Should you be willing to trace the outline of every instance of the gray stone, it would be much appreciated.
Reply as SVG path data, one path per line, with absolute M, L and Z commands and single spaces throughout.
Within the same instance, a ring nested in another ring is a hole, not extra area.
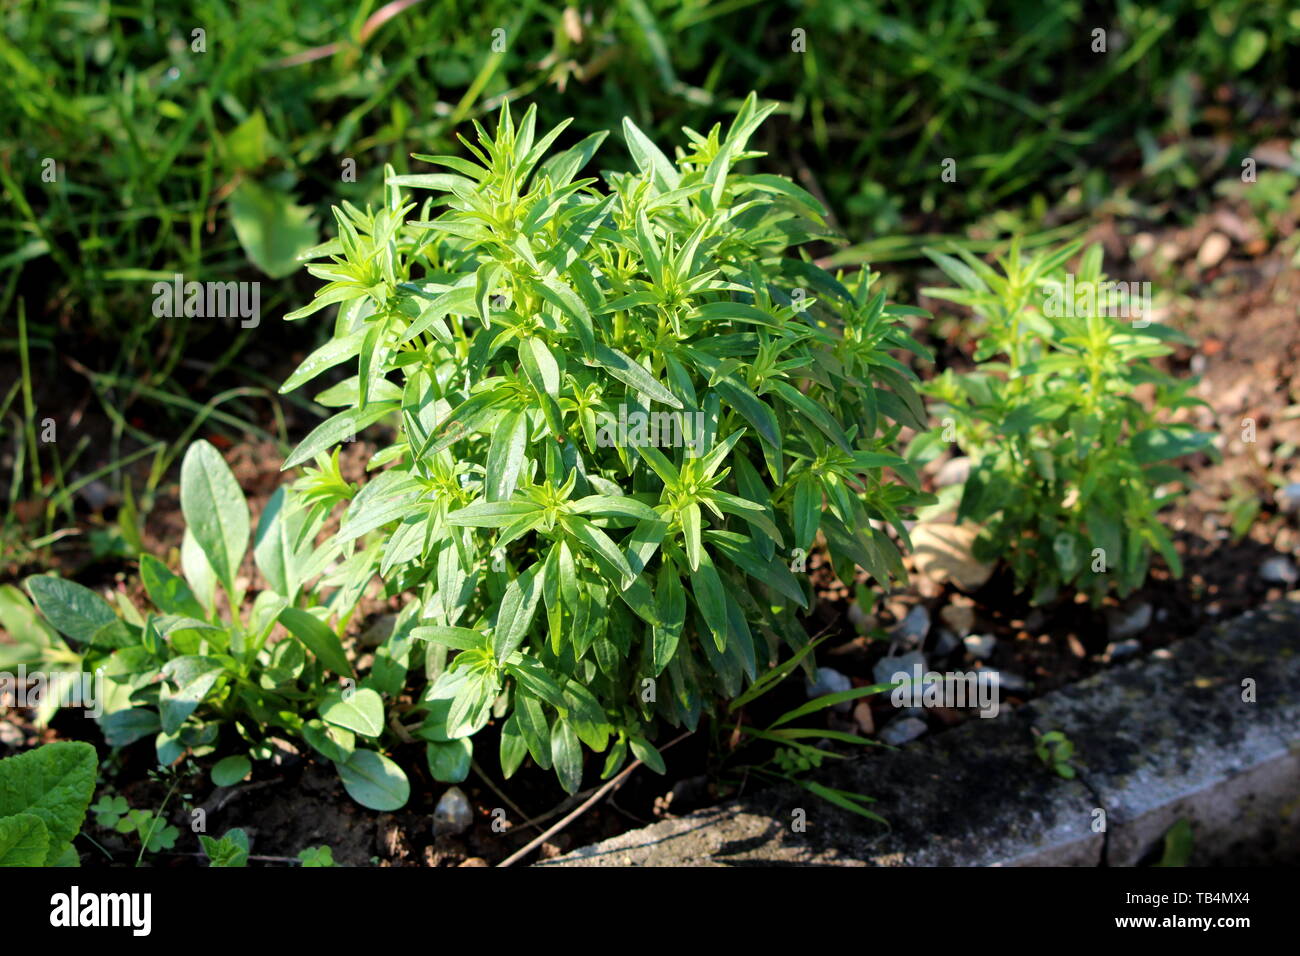
M 926 672 L 927 666 L 925 655 L 917 650 L 903 654 L 887 656 L 877 661 L 873 668 L 873 677 L 876 683 L 889 683 L 893 681 L 895 674 L 901 672 L 911 676 L 918 665 L 922 673 Z
M 1193 863 L 1300 860 L 1300 711 L 1300 655 L 1295 652 L 1300 627 L 1300 604 L 1284 602 L 1267 606 L 1171 646 L 1165 655 L 1155 655 L 1106 671 L 1049 695 L 1033 705 L 1040 730 L 1062 729 L 1076 745 L 1075 767 L 1108 815 L 1107 859 L 1111 866 L 1133 866 L 1161 842 L 1164 834 L 1179 818 L 1188 818 L 1194 831 Z M 1255 703 L 1242 699 L 1254 685 Z
M 890 821 L 890 828 L 826 804 L 794 784 L 752 793 L 739 800 L 621 835 L 541 865 L 866 865 L 870 866 L 1133 865 L 1155 851 L 1176 819 L 1187 818 L 1193 827 L 1192 865 L 1300 863 L 1300 655 L 1296 651 L 1300 604 L 1278 603 L 1182 640 L 1167 650 L 1105 671 L 989 720 L 971 720 L 893 751 L 879 750 L 821 767 L 814 778 L 823 784 L 876 798 L 871 809 Z M 1064 780 L 1045 767 L 1033 752 L 1034 732 L 1063 731 L 1075 745 L 1076 780 Z M 1255 703 L 1242 700 L 1245 680 L 1257 680 Z
M 1107 647 L 1104 653 L 1104 659 L 1111 663 L 1117 663 L 1139 654 L 1142 648 L 1140 642 L 1134 639 L 1129 639 L 1123 641 L 1111 642 Z
M 1106 609 L 1106 615 L 1110 637 L 1116 641 L 1131 637 L 1142 632 L 1150 625 L 1153 615 L 1153 608 L 1149 603 L 1143 602 L 1133 606 Z
M 867 634 L 875 625 L 875 620 L 873 616 L 865 612 L 856 600 L 848 606 L 848 617 L 855 630 L 859 634 Z
M 1293 482 L 1275 491 L 1275 502 L 1279 510 L 1284 513 L 1289 514 L 1300 512 L 1300 482 Z
M 1025 621 L 1024 628 L 1029 634 L 1038 634 L 1046 625 L 1048 621 L 1048 615 L 1040 608 L 1034 608 L 1030 612 Z
M 918 604 L 910 609 L 904 618 L 891 632 L 891 639 L 900 646 L 910 650 L 919 648 L 927 635 L 930 627 L 930 615 L 928 609 L 923 605 Z
M 78 490 L 77 494 L 84 500 L 91 511 L 98 513 L 118 501 L 119 497 L 107 484 L 97 479 L 89 482 Z
M 435 836 L 459 834 L 470 827 L 473 821 L 473 812 L 468 798 L 460 788 L 453 786 L 446 790 L 437 803 L 433 817 L 433 825 Z
M 963 642 L 965 647 L 970 656 L 977 660 L 986 660 L 991 657 L 996 647 L 996 639 L 991 635 L 968 635 Z
M 805 688 L 807 695 L 810 699 L 833 693 L 843 692 L 852 689 L 852 680 L 842 673 L 830 667 L 819 666 L 816 671 L 816 676 L 812 681 L 805 680 Z M 845 701 L 835 705 L 833 709 L 839 712 L 848 712 L 852 710 L 853 701 Z
M 919 738 L 927 732 L 928 727 L 924 720 L 914 716 L 906 716 L 891 721 L 880 734 L 879 738 L 883 743 L 893 746 L 900 746 Z
M 1259 569 L 1259 575 L 1262 580 L 1269 583 L 1287 585 L 1293 584 L 1300 578 L 1295 565 L 1288 557 L 1276 555 L 1265 560 Z
M 1022 676 L 1014 672 L 1003 669 L 998 671 L 998 685 L 1002 692 L 1012 694 L 1022 694 L 1028 691 L 1028 684 Z
M 962 646 L 962 642 L 957 635 L 944 628 L 939 628 L 936 633 L 931 653 L 937 657 L 946 657 Z

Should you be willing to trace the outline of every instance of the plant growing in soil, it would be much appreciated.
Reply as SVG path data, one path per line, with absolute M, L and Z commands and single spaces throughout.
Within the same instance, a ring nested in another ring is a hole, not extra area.
M 734 736 L 730 746 L 715 748 L 724 755 L 725 774 L 741 785 L 749 774 L 771 781 L 797 784 L 816 796 L 850 812 L 886 824 L 887 820 L 864 806 L 876 801 L 870 796 L 828 786 L 805 776 L 810 770 L 820 767 L 827 760 L 845 759 L 845 755 L 819 746 L 826 740 L 857 746 L 878 745 L 877 741 L 844 731 L 815 726 L 801 726 L 794 722 L 810 714 L 891 689 L 895 684 L 877 684 L 821 695 L 777 717 L 761 728 L 743 724 L 744 708 L 774 689 L 800 666 L 830 634 L 807 644 L 785 661 L 762 675 L 728 705 L 728 713 L 735 715 L 736 725 L 730 729 Z M 757 759 L 754 744 L 766 744 L 771 752 L 762 759 Z
M 1023 259 L 1016 244 L 1000 263 L 1001 273 L 963 250 L 958 258 L 932 251 L 931 258 L 960 288 L 926 289 L 927 294 L 969 306 L 981 320 L 975 370 L 960 375 L 949 368 L 924 388 L 936 401 L 941 427 L 920 437 L 910 450 L 918 459 L 934 455 L 948 437 L 973 464 L 962 489 L 957 518 L 983 525 L 974 556 L 983 560 L 1007 558 L 1020 588 L 1031 589 L 1035 603 L 1050 600 L 1062 586 L 1074 586 L 1099 602 L 1113 587 L 1122 597 L 1144 583 L 1152 553 L 1158 552 L 1176 577 L 1182 564 L 1158 516 L 1189 481 L 1170 461 L 1207 448 L 1213 435 L 1171 421 L 1172 413 L 1206 403 L 1189 395 L 1195 380 L 1177 378 L 1158 369 L 1152 360 L 1172 353 L 1171 343 L 1191 344 L 1183 334 L 1153 321 L 1128 283 L 1118 303 L 1118 287 L 1103 276 L 1101 246 L 1088 247 L 1074 273 L 1066 273 L 1066 264 L 1082 247 L 1077 243 Z
M 69 662 L 61 644 L 32 637 L 38 667 L 75 667 L 71 674 L 102 674 L 93 708 L 108 743 L 116 748 L 152 736 L 160 765 L 169 766 L 186 753 L 199 757 L 235 750 L 212 769 L 215 784 L 229 785 L 249 774 L 252 759 L 270 758 L 277 734 L 298 737 L 336 764 L 349 792 L 365 805 L 388 810 L 405 803 L 405 778 L 389 759 L 356 739 L 375 745 L 386 729 L 382 691 L 396 669 L 405 677 L 405 659 L 381 647 L 373 673 L 360 686 L 339 636 L 371 574 L 369 565 L 350 561 L 337 548 L 314 546 L 330 506 L 353 491 L 329 467 L 309 472 L 295 495 L 282 488 L 270 498 L 254 533 L 240 486 L 215 448 L 200 440 L 187 449 L 181 469 L 181 506 L 187 525 L 181 552 L 182 578 L 150 554 L 140 558 L 141 579 L 152 607 L 142 612 L 122 596 L 116 609 L 93 591 L 75 582 L 44 575 L 27 578 L 26 585 L 42 615 L 80 652 Z M 267 585 L 245 609 L 246 579 L 239 575 L 251 543 L 254 563 Z M 57 687 L 50 688 L 51 700 L 65 699 Z
M 925 357 L 865 270 L 846 280 L 814 266 L 804 246 L 828 235 L 819 202 L 783 177 L 740 174 L 750 136 L 770 111 L 750 96 L 727 131 L 693 132 L 672 161 L 628 120 L 623 129 L 637 171 L 577 179 L 605 137 L 599 133 L 547 158 L 564 125 L 538 137 L 532 108 L 517 125 L 504 108 L 495 133 L 463 141 L 471 157 L 416 156 L 448 171 L 389 177 L 383 209 L 336 209 L 339 237 L 316 250 L 310 272 L 328 283 L 292 320 L 338 304 L 333 339 L 309 357 L 284 385 L 285 392 L 346 361 L 358 372 L 320 396 L 321 403 L 343 409 L 310 434 L 284 464 L 291 469 L 381 418 L 395 423 L 397 439 L 369 462 L 377 473 L 347 505 L 335 541 L 363 542 L 353 558 L 381 576 L 391 594 L 414 592 L 419 615 L 410 637 L 428 642 L 429 688 L 417 703 L 435 777 L 471 759 L 471 738 L 494 714 L 501 722 L 500 761 L 509 777 L 528 754 L 572 792 L 581 785 L 584 747 L 606 754 L 606 777 L 633 755 L 662 770 L 653 742 L 662 724 L 692 727 L 720 701 L 736 696 L 786 647 L 797 651 L 809 642 L 797 616 L 811 595 L 802 564 L 819 531 L 843 579 L 859 564 L 882 582 L 903 569 L 889 526 L 906 542 L 905 515 L 926 497 L 896 446 L 900 424 L 922 427 L 913 373 L 889 353 L 904 349 Z M 417 205 L 402 196 L 406 188 L 434 191 Z
M 167 822 L 165 815 L 166 808 L 182 783 L 182 772 L 176 768 L 160 768 L 148 772 L 149 779 L 158 784 L 167 783 L 168 789 L 156 810 L 131 808 L 124 797 L 104 794 L 90 808 L 99 827 L 124 835 L 133 834 L 140 844 L 135 864 L 139 866 L 146 854 L 172 850 L 181 831 Z M 186 772 L 194 770 L 191 760 L 186 760 L 182 765 Z M 182 800 L 189 801 L 190 794 L 181 794 Z

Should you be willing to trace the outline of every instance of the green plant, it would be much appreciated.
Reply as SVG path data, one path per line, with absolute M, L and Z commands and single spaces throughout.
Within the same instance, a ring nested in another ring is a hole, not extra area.
M 234 867 L 246 867 L 249 855 L 249 838 L 242 828 L 231 828 L 219 840 L 200 834 L 200 841 L 204 854 L 208 858 L 210 866 L 215 868 Z
M 310 868 L 332 867 L 337 866 L 333 858 L 332 848 L 328 846 L 308 847 L 298 853 L 298 857 L 303 867 Z
M 53 742 L 24 753 L 0 760 L 0 866 L 77 866 L 79 859 L 71 841 L 79 833 L 94 791 L 97 766 L 95 750 L 90 744 L 79 742 Z
M 250 858 L 250 843 L 248 835 L 242 828 L 231 828 L 219 839 L 201 835 L 200 840 L 203 852 L 211 867 L 246 867 Z M 334 867 L 333 853 L 329 846 L 308 847 L 299 852 L 296 859 L 302 867 L 311 868 Z M 289 860 L 278 858 L 269 858 L 282 862 L 294 862 Z
M 332 339 L 305 360 L 283 387 L 288 392 L 345 361 L 358 370 L 317 399 L 341 410 L 310 433 L 284 464 L 293 468 L 375 421 L 393 421 L 398 439 L 370 460 L 377 473 L 346 506 L 335 542 L 362 542 L 355 559 L 382 577 L 390 594 L 415 591 L 419 616 L 409 636 L 430 643 L 420 737 L 470 754 L 468 739 L 495 714 L 501 722 L 501 764 L 508 777 L 529 753 L 571 792 L 581 785 L 583 746 L 608 754 L 603 773 L 614 774 L 630 753 L 660 769 L 652 741 L 661 722 L 693 728 L 717 700 L 736 696 L 785 646 L 797 650 L 809 641 L 796 613 L 808 603 L 809 584 L 792 574 L 820 531 L 841 577 L 851 581 L 858 564 L 882 582 L 903 569 L 888 525 L 906 542 L 903 518 L 924 496 L 895 445 L 900 423 L 921 425 L 913 372 L 889 352 L 923 353 L 899 321 L 915 311 L 887 305 L 866 270 L 844 280 L 812 265 L 804 245 L 827 234 L 818 202 L 784 178 L 739 172 L 751 135 L 771 109 L 750 96 L 727 131 L 687 132 L 688 145 L 671 161 L 628 119 L 623 129 L 638 172 L 576 179 L 604 138 L 599 133 L 546 160 L 559 128 L 538 138 L 532 108 L 517 126 L 506 108 L 494 133 L 464 144 L 474 159 L 417 156 L 452 171 L 390 177 L 383 209 L 335 211 L 340 236 L 317 251 L 311 273 L 328 282 L 312 303 L 287 317 L 299 320 L 337 303 Z M 438 192 L 417 207 L 401 198 L 404 186 Z
M 1062 731 L 1051 731 L 1041 734 L 1035 731 L 1035 753 L 1045 766 L 1064 779 L 1072 779 L 1078 774 L 1070 762 L 1074 755 L 1074 745 Z
M 161 765 L 148 771 L 147 776 L 155 784 L 166 785 L 167 789 L 156 810 L 130 809 L 116 822 L 114 829 L 124 834 L 134 831 L 140 845 L 134 865 L 140 866 L 146 854 L 172 850 L 180 834 L 179 828 L 167 822 L 166 810 L 173 797 L 178 795 L 185 780 L 193 776 L 197 769 L 189 755 L 168 766 Z M 179 793 L 184 811 L 191 810 L 192 793 Z M 104 823 L 111 818 L 122 804 L 115 801 L 113 805 L 104 815 Z
M 793 724 L 799 719 L 847 702 L 890 690 L 894 684 L 878 684 L 822 695 L 784 713 L 760 728 L 744 723 L 745 708 L 773 690 L 800 667 L 811 661 L 814 649 L 827 638 L 823 637 L 807 644 L 784 662 L 760 676 L 745 692 L 728 704 L 728 716 L 734 715 L 735 723 L 730 730 L 720 722 L 719 732 L 730 732 L 733 742 L 730 747 L 717 746 L 716 751 L 724 754 L 723 771 L 728 779 L 742 780 L 751 773 L 768 781 L 794 783 L 827 802 L 861 816 L 888 825 L 886 820 L 864 806 L 875 801 L 871 796 L 832 787 L 806 776 L 828 760 L 844 759 L 845 755 L 819 745 L 826 741 L 857 746 L 883 745 L 876 741 L 840 730 Z M 755 755 L 756 745 L 767 745 L 767 752 L 761 760 Z
M 247 776 L 250 760 L 270 758 L 270 738 L 283 731 L 300 738 L 336 765 L 348 791 L 366 806 L 392 810 L 406 801 L 406 778 L 387 756 L 357 743 L 357 738 L 377 744 L 386 731 L 383 695 L 403 681 L 410 649 L 394 650 L 402 641 L 401 631 L 378 651 L 375 671 L 359 684 L 340 637 L 371 574 L 369 565 L 350 556 L 344 544 L 314 547 L 326 515 L 279 488 L 268 501 L 254 534 L 240 486 L 217 450 L 202 440 L 189 447 L 182 464 L 180 498 L 187 526 L 181 551 L 182 578 L 151 554 L 140 557 L 140 577 L 153 608 L 142 613 L 120 594 L 116 609 L 93 591 L 75 582 L 39 574 L 25 583 L 43 617 L 77 649 L 62 644 L 8 592 L 0 591 L 0 616 L 20 620 L 28 637 L 23 654 L 45 667 L 73 667 L 77 673 L 103 673 L 99 723 L 109 744 L 117 748 L 153 736 L 158 762 L 167 767 L 186 754 L 203 757 L 222 749 L 238 749 L 213 767 L 213 782 L 227 786 Z M 248 580 L 241 571 L 251 544 L 253 564 L 267 585 L 247 603 Z
M 927 294 L 969 306 L 980 320 L 974 370 L 960 375 L 950 368 L 926 386 L 941 426 L 920 436 L 910 449 L 919 459 L 934 455 L 948 439 L 973 462 L 962 489 L 957 518 L 984 526 L 974 553 L 985 560 L 1006 558 L 1020 588 L 1031 588 L 1035 602 L 1049 601 L 1061 586 L 1074 586 L 1099 602 L 1112 587 L 1122 596 L 1144 583 L 1152 551 L 1158 552 L 1176 576 L 1182 565 L 1158 513 L 1177 497 L 1171 486 L 1188 482 L 1171 460 L 1209 448 L 1212 435 L 1172 421 L 1170 414 L 1205 403 L 1189 394 L 1196 381 L 1161 372 L 1151 360 L 1171 354 L 1173 343 L 1189 343 L 1185 336 L 1150 319 L 1149 291 L 1133 293 L 1128 283 L 1122 308 L 1116 308 L 1119 288 L 1102 275 L 1100 245 L 1086 249 L 1074 274 L 1064 271 L 1080 244 L 1073 244 L 1023 259 L 1017 246 L 1000 263 L 1002 274 L 963 250 L 958 258 L 934 251 L 930 256 L 961 288 L 927 289 Z
M 1158 862 L 1152 863 L 1154 867 L 1169 868 L 1188 867 L 1194 847 L 1194 835 L 1188 818 L 1179 818 L 1164 835 L 1162 846 L 1162 854 Z
M 181 831 L 175 826 L 167 823 L 163 815 L 166 808 L 180 783 L 179 777 L 173 774 L 168 790 L 157 810 L 152 812 L 141 808 L 131 808 L 124 797 L 104 794 L 90 808 L 99 827 L 112 830 L 120 834 L 134 834 L 140 846 L 136 862 L 138 866 L 146 853 L 155 853 L 172 849 Z M 150 778 L 160 782 L 164 778 L 156 771 L 151 771 Z

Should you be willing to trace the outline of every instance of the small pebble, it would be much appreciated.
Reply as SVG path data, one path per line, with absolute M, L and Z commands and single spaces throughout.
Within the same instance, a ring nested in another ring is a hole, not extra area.
M 1104 656 L 1105 660 L 1112 663 L 1121 661 L 1134 656 L 1141 652 L 1141 643 L 1134 639 L 1128 639 L 1120 642 L 1112 642 L 1107 646 Z
M 949 655 L 962 645 L 961 638 L 945 628 L 938 628 L 931 652 L 935 657 L 945 657 Z
M 473 821 L 472 809 L 467 797 L 460 788 L 454 786 L 445 791 L 439 800 L 433 815 L 433 824 L 435 835 L 458 834 L 469 828 Z
M 903 620 L 891 631 L 891 637 L 899 646 L 909 649 L 914 649 L 919 647 L 928 633 L 930 626 L 930 615 L 925 605 L 916 605 L 909 610 Z
M 923 675 L 926 671 L 926 658 L 919 650 L 899 655 L 887 656 L 877 661 L 873 668 L 873 677 L 876 683 L 892 683 L 894 673 L 901 672 L 908 675 L 909 679 L 913 677 L 915 668 L 919 667 Z
M 1263 581 L 1274 584 L 1291 585 L 1300 579 L 1295 565 L 1289 558 L 1278 555 L 1268 559 L 1260 566 L 1259 575 Z
M 1230 250 L 1231 243 L 1228 237 L 1218 232 L 1212 232 L 1206 238 L 1198 251 L 1197 258 L 1197 264 L 1203 269 L 1212 268 L 1220 263 Z
M 977 660 L 986 660 L 991 657 L 996 646 L 996 639 L 991 635 L 969 635 L 964 640 L 964 644 L 968 653 Z
M 868 736 L 874 734 L 875 730 L 874 717 L 870 706 L 867 701 L 861 699 L 853 708 L 853 718 L 862 734 Z
M 25 742 L 25 735 L 21 729 L 8 721 L 0 721 L 0 743 L 10 747 L 18 748 Z
M 1107 608 L 1106 613 L 1109 629 L 1111 639 L 1122 640 L 1143 632 L 1150 624 L 1153 616 L 1153 607 L 1148 603 L 1144 602 L 1130 608 Z
M 817 668 L 815 680 L 805 682 L 806 695 L 811 699 L 832 693 L 836 693 L 852 689 L 852 683 L 849 677 L 832 668 L 822 666 Z M 842 701 L 832 708 L 839 712 L 846 713 L 852 710 L 852 701 Z
M 77 493 L 87 504 L 91 511 L 98 513 L 117 501 L 118 496 L 107 484 L 99 480 L 93 480 L 79 489 Z
M 1024 694 L 1028 689 L 1028 685 L 1024 678 L 1013 672 L 1005 670 L 999 672 L 999 686 L 1002 691 L 1011 694 Z
M 1300 510 L 1300 482 L 1294 482 L 1279 489 L 1275 492 L 1275 503 L 1280 511 L 1287 514 L 1295 513 Z
M 891 722 L 882 732 L 879 739 L 883 742 L 892 746 L 900 746 L 918 738 L 927 732 L 928 727 L 924 721 L 915 717 L 905 717 Z
M 848 617 L 857 634 L 866 634 L 876 626 L 876 620 L 874 616 L 865 612 L 859 603 L 855 601 L 848 606 Z

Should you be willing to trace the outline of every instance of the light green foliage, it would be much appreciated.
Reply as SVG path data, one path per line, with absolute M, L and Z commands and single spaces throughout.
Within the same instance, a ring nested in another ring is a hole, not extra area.
M 239 828 L 233 828 L 225 833 L 220 839 L 200 835 L 199 839 L 204 853 L 208 859 L 210 867 L 247 867 L 249 852 L 249 840 L 245 831 Z
M 346 503 L 335 546 L 360 541 L 357 560 L 382 577 L 390 594 L 415 591 L 410 637 L 427 644 L 432 685 L 423 697 L 420 736 L 437 745 L 470 737 L 495 713 L 502 722 L 501 762 L 508 777 L 528 754 L 575 792 L 583 777 L 583 747 L 607 753 L 604 774 L 614 774 L 631 752 L 654 767 L 659 725 L 688 726 L 757 677 L 784 645 L 798 650 L 808 639 L 795 613 L 809 604 L 810 585 L 793 571 L 821 532 L 840 575 L 851 581 L 857 564 L 883 583 L 902 570 L 898 550 L 882 525 L 906 539 L 904 517 L 922 499 L 913 471 L 895 449 L 899 425 L 922 426 L 914 374 L 891 353 L 907 349 L 925 358 L 865 270 L 847 280 L 817 269 L 799 247 L 827 233 L 820 204 L 788 179 L 740 172 L 751 136 L 770 111 L 751 95 L 727 130 L 686 131 L 687 143 L 672 160 L 628 120 L 622 131 L 638 172 L 579 179 L 605 136 L 598 133 L 550 156 L 562 127 L 538 136 L 531 108 L 518 123 L 504 109 L 495 132 L 464 143 L 472 158 L 417 156 L 445 171 L 389 177 L 384 208 L 336 210 L 339 236 L 317 250 L 309 272 L 327 282 L 313 302 L 287 317 L 299 321 L 337 304 L 332 336 L 285 384 L 287 391 L 344 362 L 357 371 L 319 398 L 339 411 L 304 439 L 285 466 L 317 459 L 316 485 L 337 486 L 322 476 L 329 447 L 373 421 L 395 425 L 398 440 L 372 458 L 372 479 Z M 429 765 L 440 779 L 462 776 L 469 753 L 434 746 Z M 417 204 L 403 190 L 433 191 Z
M 1173 378 L 1152 363 L 1187 338 L 1147 314 L 1113 316 L 1099 246 L 1089 247 L 1067 280 L 1066 263 L 1080 251 L 1077 244 L 1023 259 L 1016 248 L 999 262 L 1001 273 L 971 255 L 931 257 L 961 288 L 927 290 L 928 294 L 971 307 L 982 324 L 977 333 L 976 370 L 960 375 L 949 369 L 927 386 L 940 427 L 920 437 L 910 450 L 921 460 L 939 451 L 950 428 L 959 453 L 972 457 L 972 468 L 961 494 L 958 518 L 983 525 L 975 556 L 1009 561 L 1019 586 L 1032 590 L 1035 601 L 1047 601 L 1063 586 L 1074 586 L 1099 602 L 1112 588 L 1122 596 L 1144 583 L 1152 552 L 1158 552 L 1176 576 L 1182 566 L 1158 514 L 1188 480 L 1170 461 L 1208 448 L 1212 435 L 1171 421 L 1171 413 L 1205 403 L 1189 395 L 1195 380 Z M 1066 305 L 1070 288 L 1075 293 L 1074 307 Z
M 302 866 L 307 868 L 318 867 L 333 867 L 337 865 L 334 861 L 331 846 L 320 846 L 307 848 L 299 852 L 298 856 Z
M 835 806 L 871 820 L 888 825 L 884 818 L 867 808 L 875 799 L 867 795 L 828 786 L 806 775 L 826 761 L 844 759 L 845 755 L 825 748 L 823 744 L 829 740 L 842 745 L 861 746 L 880 745 L 875 741 L 855 734 L 818 725 L 800 726 L 796 721 L 840 704 L 868 697 L 891 689 L 894 684 L 877 684 L 821 695 L 782 714 L 762 728 L 740 723 L 733 728 L 740 736 L 731 746 L 716 749 L 724 755 L 722 778 L 737 786 L 751 775 L 771 781 L 793 783 Z M 765 673 L 727 707 L 730 713 L 743 718 L 745 707 L 777 687 L 798 668 L 812 661 L 813 650 L 827 639 L 828 635 L 810 642 L 780 665 Z M 766 745 L 767 755 L 761 759 L 755 756 L 760 747 L 755 745 Z
M 79 832 L 94 791 L 97 763 L 94 749 L 90 744 L 79 742 L 54 742 L 0 761 L 0 866 L 37 866 L 76 865 L 76 854 L 70 842 Z
M 181 831 L 175 826 L 167 823 L 163 817 L 164 810 L 175 791 L 177 780 L 173 780 L 161 806 L 155 811 L 139 808 L 131 808 L 124 797 L 103 794 L 90 808 L 99 827 L 112 830 L 123 835 L 134 834 L 140 845 L 139 858 L 147 854 L 173 849 Z M 164 775 L 153 771 L 150 775 L 155 780 L 162 780 Z
M 1152 866 L 1164 868 L 1169 867 L 1175 868 L 1188 866 L 1194 849 L 1194 836 L 1190 821 L 1186 818 L 1180 818 L 1169 828 L 1164 837 L 1161 859 Z
M 341 541 L 318 549 L 313 546 L 328 513 L 280 488 L 270 499 L 254 532 L 239 484 L 215 448 L 201 440 L 188 449 L 181 468 L 181 503 L 188 526 L 182 556 L 183 578 L 150 554 L 141 557 L 140 572 L 152 609 L 115 608 L 84 586 L 51 576 L 34 576 L 25 582 L 43 616 L 77 648 L 71 666 L 87 671 L 104 668 L 104 713 L 98 719 L 109 745 L 120 747 L 152 736 L 160 765 L 169 765 L 186 753 L 203 758 L 233 744 L 241 751 L 221 759 L 211 771 L 214 783 L 234 784 L 250 773 L 252 760 L 270 756 L 266 738 L 284 734 L 299 736 L 339 763 L 372 761 L 380 755 L 354 746 L 357 735 L 374 747 L 385 730 L 383 696 L 368 685 L 342 691 L 334 684 L 337 677 L 355 678 L 340 636 L 373 569 L 366 561 L 353 561 L 352 546 Z M 270 585 L 245 607 L 240 571 L 251 543 L 256 566 Z M 405 664 L 387 654 L 390 695 L 405 677 Z M 343 745 L 335 745 L 327 728 L 347 734 Z M 68 661 L 51 652 L 45 664 L 68 666 Z M 278 642 L 269 641 L 278 624 L 283 626 Z M 383 803 L 393 809 L 392 785 Z M 389 778 L 402 774 L 390 761 Z M 332 574 L 323 574 L 332 561 L 339 565 Z
M 1072 779 L 1077 775 L 1077 771 L 1071 764 L 1075 750 L 1073 742 L 1061 731 L 1052 731 L 1035 736 L 1035 753 L 1044 764 L 1059 776 L 1065 779 Z
M 154 853 L 173 848 L 180 833 L 177 827 L 160 820 L 157 814 L 144 809 L 132 809 L 116 823 L 115 829 L 122 834 L 134 833 L 140 841 L 142 853 Z

